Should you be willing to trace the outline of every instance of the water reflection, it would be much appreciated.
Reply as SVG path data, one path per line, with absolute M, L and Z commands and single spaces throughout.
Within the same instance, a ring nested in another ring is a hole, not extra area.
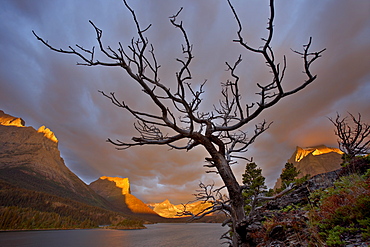
M 140 230 L 118 230 L 100 229 L 78 230 L 44 231 L 12 232 L 4 232 L 0 233 L 0 246 L 5 247 L 63 247 L 67 246 L 72 247 L 81 247 L 85 246 L 94 247 L 113 247 L 117 246 L 132 247 L 171 247 L 175 246 L 180 247 L 208 247 L 221 246 L 222 241 L 218 239 L 227 229 L 218 224 L 195 223 L 193 224 L 163 224 L 147 225 L 148 229 Z

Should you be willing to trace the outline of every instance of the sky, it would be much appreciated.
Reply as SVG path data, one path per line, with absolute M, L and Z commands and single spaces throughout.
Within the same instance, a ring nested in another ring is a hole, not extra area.
M 89 48 L 97 45 L 95 32 L 89 22 L 93 21 L 103 32 L 104 45 L 117 48 L 120 41 L 125 48 L 136 34 L 131 15 L 120 0 L 37 0 L 0 0 L 0 109 L 11 115 L 23 118 L 27 125 L 37 129 L 43 125 L 51 129 L 58 138 L 61 155 L 67 166 L 87 184 L 102 176 L 128 177 L 131 184 L 131 192 L 145 202 L 160 202 L 167 199 L 174 203 L 182 203 L 193 200 L 199 182 L 221 184 L 220 180 L 216 174 L 205 173 L 204 160 L 206 152 L 201 148 L 188 152 L 171 150 L 164 146 L 135 147 L 119 152 L 114 146 L 106 142 L 107 138 L 129 141 L 136 134 L 133 124 L 135 120 L 129 113 L 111 104 L 99 91 L 112 92 L 136 109 L 149 110 L 154 108 L 137 85 L 125 75 L 124 71 L 117 68 L 91 67 L 75 65 L 81 60 L 74 56 L 55 53 L 39 42 L 32 34 L 32 30 L 55 47 L 65 49 L 76 44 Z M 324 144 L 333 147 L 338 147 L 333 126 L 328 119 L 338 113 L 344 116 L 349 112 L 354 114 L 361 113 L 364 121 L 370 121 L 370 1 L 366 0 L 278 0 L 275 7 L 274 35 L 272 44 L 277 60 L 281 62 L 283 54 L 287 55 L 287 74 L 283 85 L 288 89 L 304 81 L 302 60 L 290 50 L 301 50 L 312 36 L 312 51 L 327 49 L 312 67 L 312 73 L 317 75 L 317 79 L 301 92 L 285 98 L 275 106 L 265 111 L 258 119 L 273 123 L 269 129 L 259 137 L 244 155 L 254 160 L 262 169 L 268 186 L 272 188 L 282 168 L 298 146 L 307 147 Z M 181 47 L 183 40 L 180 32 L 171 25 L 168 18 L 183 7 L 180 17 L 193 45 L 194 60 L 191 66 L 193 77 L 192 85 L 198 85 L 206 80 L 203 109 L 210 112 L 218 102 L 221 83 L 230 77 L 224 62 L 234 63 L 241 53 L 243 60 L 236 71 L 241 78 L 243 99 L 249 103 L 256 101 L 257 83 L 263 83 L 269 76 L 268 69 L 260 57 L 245 50 L 233 41 L 236 37 L 237 26 L 226 0 L 127 0 L 135 11 L 142 27 L 152 24 L 146 35 L 155 48 L 158 61 L 161 65 L 160 76 L 163 83 L 173 83 L 175 72 L 180 66 L 175 59 L 182 56 Z M 232 0 L 244 27 L 243 35 L 250 45 L 258 48 L 262 43 L 261 38 L 267 37 L 266 27 L 269 11 L 267 0 Z M 235 175 L 240 180 L 246 164 L 242 161 L 232 167 Z

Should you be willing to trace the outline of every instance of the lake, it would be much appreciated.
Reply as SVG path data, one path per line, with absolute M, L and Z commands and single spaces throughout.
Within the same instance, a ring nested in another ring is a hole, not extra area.
M 0 232 L 0 246 L 3 247 L 67 247 L 81 247 L 85 246 L 92 247 L 115 247 L 119 246 L 130 247 L 201 247 L 228 246 L 221 243 L 225 241 L 219 239 L 222 234 L 227 231 L 227 227 L 222 227 L 221 224 L 201 223 L 193 223 L 189 224 L 179 223 L 159 223 L 161 224 L 146 225 L 147 229 L 137 230 L 122 230 L 98 229 L 62 230 L 29 231 L 11 232 Z

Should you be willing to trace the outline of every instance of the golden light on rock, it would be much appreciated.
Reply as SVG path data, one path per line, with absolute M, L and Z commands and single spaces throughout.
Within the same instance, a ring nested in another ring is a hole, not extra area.
M 0 110 L 0 124 L 3 125 L 8 126 L 25 127 L 25 121 L 21 118 L 17 118 L 12 116 L 5 113 L 3 112 L 5 111 Z
M 129 180 L 128 178 L 112 177 L 103 176 L 99 178 L 105 181 L 105 179 L 110 181 L 115 182 L 116 186 L 117 187 L 122 189 L 122 195 L 130 194 L 130 185 Z
M 25 127 L 25 121 L 21 118 L 14 117 L 5 113 L 3 112 L 5 111 L 0 110 L 0 125 L 9 126 L 21 127 Z M 44 136 L 49 139 L 56 143 L 58 143 L 58 140 L 55 135 L 50 129 L 45 127 L 46 126 L 41 126 L 36 132 L 43 133 Z
M 288 163 L 292 163 L 297 169 L 301 173 L 296 177 L 299 178 L 309 174 L 311 177 L 320 174 L 333 171 L 339 169 L 341 166 L 342 159 L 341 159 L 343 152 L 337 148 L 328 147 L 324 145 L 319 146 L 302 148 L 297 146 L 296 150 L 288 161 Z M 281 188 L 281 178 L 279 177 L 276 182 L 274 188 Z
M 41 126 L 37 131 L 37 132 L 42 133 L 43 133 L 45 137 L 53 141 L 54 142 L 58 143 L 58 140 L 55 135 L 50 129 L 45 127 L 46 126 Z
M 127 206 L 133 213 L 146 214 L 156 214 L 155 212 L 139 199 L 134 196 L 130 194 L 126 194 L 125 197 L 125 202 Z
M 97 180 L 88 185 L 96 192 L 118 208 L 124 209 L 125 210 L 129 209 L 132 213 L 145 214 L 149 214 L 158 215 L 142 201 L 131 194 L 130 187 L 129 178 L 114 177 L 102 176 Z
M 189 216 L 178 216 L 178 213 L 180 213 L 184 210 L 184 206 L 182 204 L 176 205 L 172 204 L 168 199 L 160 203 L 154 203 L 148 204 L 156 213 L 163 217 L 168 218 L 172 218 L 187 217 Z M 209 202 L 199 201 L 197 201 L 192 203 L 188 203 L 186 206 L 186 210 L 191 212 L 194 214 L 196 214 L 205 210 L 211 206 L 213 205 Z
M 341 154 L 343 154 L 343 152 L 337 148 L 332 148 L 327 147 L 319 149 L 314 149 L 316 150 L 311 153 L 314 155 L 319 155 L 327 153 L 334 152 Z
M 321 146 L 304 148 L 298 147 L 297 148 L 295 159 L 296 163 L 297 162 L 301 161 L 303 158 L 310 154 L 315 155 L 313 156 L 334 152 L 342 155 L 343 153 L 342 151 L 337 148 L 335 148 L 327 147 L 323 145 Z

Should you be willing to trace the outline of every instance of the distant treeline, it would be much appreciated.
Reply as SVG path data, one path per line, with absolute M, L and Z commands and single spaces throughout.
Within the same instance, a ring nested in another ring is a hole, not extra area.
M 23 208 L 12 206 L 10 207 L 0 207 L 0 229 L 3 230 L 35 229 L 60 229 L 83 228 L 93 228 L 97 226 L 96 222 L 89 219 L 85 219 L 84 221 L 74 219 L 69 216 L 62 216 L 56 213 L 44 212 L 37 211 L 30 208 Z
M 119 213 L 92 206 L 79 202 L 41 192 L 18 188 L 11 185 L 6 182 L 0 180 L 0 229 L 36 229 L 59 228 L 88 228 L 97 227 L 100 225 L 108 225 L 117 223 L 127 218 L 127 216 Z

